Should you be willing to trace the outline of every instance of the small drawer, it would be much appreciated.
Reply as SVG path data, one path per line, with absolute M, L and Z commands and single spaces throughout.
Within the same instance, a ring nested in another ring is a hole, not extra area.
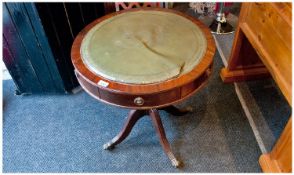
M 120 106 L 132 108 L 141 108 L 152 107 L 156 108 L 158 106 L 164 105 L 169 103 L 173 103 L 181 98 L 180 94 L 180 90 L 179 88 L 175 88 L 175 89 L 168 91 L 165 92 L 142 95 L 137 95 L 123 94 L 111 92 L 107 91 L 108 90 L 99 89 L 101 99 L 110 103 L 112 103 Z

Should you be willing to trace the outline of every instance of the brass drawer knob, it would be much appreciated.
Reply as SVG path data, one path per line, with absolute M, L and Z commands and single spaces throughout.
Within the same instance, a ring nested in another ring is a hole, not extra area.
M 139 106 L 142 106 L 144 103 L 144 99 L 142 97 L 138 97 L 134 99 L 134 103 Z

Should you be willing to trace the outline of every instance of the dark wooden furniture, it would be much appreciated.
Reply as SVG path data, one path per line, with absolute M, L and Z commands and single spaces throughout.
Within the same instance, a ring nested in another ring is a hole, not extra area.
M 43 3 L 45 2 L 37 3 L 7 2 L 3 4 L 3 60 L 15 84 L 17 95 L 25 94 L 64 93 L 70 92 L 79 85 L 74 73 L 74 69 L 70 57 L 70 50 L 74 39 L 78 32 L 82 29 L 89 23 L 105 14 L 104 3 Z
M 121 7 L 124 10 L 131 9 L 135 7 L 137 8 L 144 7 L 156 7 L 160 8 L 160 3 L 144 2 L 141 3 L 137 2 L 129 2 L 131 3 L 123 2 L 115 2 L 115 5 L 116 11 L 120 11 Z
M 58 66 L 55 61 L 52 53 L 44 30 L 34 3 L 12 3 L 8 2 L 3 4 L 3 60 L 16 86 L 16 94 L 19 95 L 24 94 L 47 93 L 65 93 L 65 89 L 62 78 L 59 73 Z
M 243 3 L 239 19 L 239 23 L 236 32 L 232 50 L 227 67 L 222 69 L 220 74 L 222 79 L 225 83 L 248 80 L 272 76 L 281 90 L 290 105 L 292 105 L 292 56 L 292 32 L 292 3 Z M 292 172 L 292 122 L 291 117 L 281 136 L 270 153 L 262 155 L 259 161 L 263 171 L 266 172 Z
M 74 39 L 81 30 L 88 24 L 94 20 L 104 15 L 105 16 L 104 3 L 95 2 L 79 3 L 68 3 L 70 2 L 62 3 L 55 3 L 38 2 L 34 3 L 44 30 L 50 46 L 49 52 L 51 50 L 55 61 L 57 65 L 58 70 L 63 82 L 60 84 L 63 84 L 66 91 L 71 92 L 71 90 L 79 85 L 74 72 L 74 68 L 71 62 L 70 53 L 72 44 Z
M 104 149 L 110 149 L 125 139 L 130 132 L 135 123 L 144 115 L 149 115 L 152 120 L 160 139 L 160 142 L 165 152 L 175 167 L 179 167 L 179 162 L 175 157 L 171 150 L 162 125 L 158 111 L 161 109 L 176 115 L 180 115 L 184 114 L 189 110 L 181 110 L 169 105 L 182 101 L 190 96 L 206 84 L 211 72 L 215 47 L 214 41 L 210 33 L 209 29 L 196 19 L 173 10 L 152 8 L 138 8 L 136 9 L 126 10 L 110 14 L 96 20 L 87 26 L 79 33 L 74 42 L 72 47 L 71 54 L 72 61 L 75 68 L 76 75 L 79 82 L 86 92 L 95 98 L 103 102 L 117 106 L 132 109 L 130 113 L 127 121 L 122 131 L 108 143 L 104 145 Z M 149 10 L 160 11 L 181 15 L 191 21 L 200 28 L 203 32 L 207 41 L 207 48 L 203 57 L 198 65 L 191 71 L 178 77 L 158 83 L 144 84 L 128 84 L 109 80 L 90 71 L 83 62 L 80 51 L 82 40 L 90 29 L 97 24 L 116 15 L 141 10 L 145 11 Z M 99 85 L 101 81 L 108 83 L 107 87 Z

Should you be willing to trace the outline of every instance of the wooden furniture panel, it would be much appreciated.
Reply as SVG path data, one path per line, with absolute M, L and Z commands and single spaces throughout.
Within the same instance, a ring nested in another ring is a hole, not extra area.
M 235 36 L 230 57 L 228 61 L 228 67 L 221 69 L 220 75 L 224 83 L 228 83 L 247 80 L 258 79 L 263 78 L 271 76 L 268 71 L 259 57 L 255 49 L 247 38 L 247 37 L 240 27 L 241 24 L 246 16 L 248 10 L 247 6 L 251 4 L 248 3 L 243 3 L 239 17 L 239 21 L 235 32 Z
M 64 87 L 51 51 L 37 12 L 33 3 L 3 3 L 3 60 L 11 75 L 17 87 L 16 94 L 51 93 L 65 93 Z
M 222 68 L 220 76 L 225 83 L 248 80 L 266 77 L 269 75 L 267 70 L 276 82 L 289 104 L 292 105 L 291 101 L 292 99 L 292 49 L 292 34 L 291 36 L 292 28 L 292 3 L 243 3 L 240 14 L 238 27 L 237 27 L 231 55 L 229 59 L 227 68 Z M 264 172 L 292 172 L 292 121 L 290 117 L 287 125 L 279 139 L 270 153 L 262 155 L 259 160 L 261 167 Z
M 291 104 L 291 93 L 292 75 L 291 71 L 292 67 L 288 65 L 292 65 L 291 51 L 292 47 L 291 36 L 292 28 L 291 23 L 288 22 L 288 19 L 281 15 L 281 11 L 276 9 L 275 3 L 250 3 L 247 8 L 248 8 L 247 12 L 244 18 L 240 24 L 240 27 L 256 50 L 261 59 L 281 89 L 281 90 L 286 97 L 289 103 Z
M 74 75 L 74 69 L 70 59 L 70 49 L 74 38 L 83 27 L 97 18 L 105 14 L 104 7 L 104 3 L 32 3 L 8 2 L 3 4 L 3 60 L 16 85 L 16 94 L 56 93 L 65 93 L 69 92 L 79 84 Z
M 74 73 L 74 68 L 71 62 L 70 57 L 70 52 L 73 40 L 84 27 L 92 21 L 104 15 L 105 14 L 104 7 L 104 3 L 51 3 L 38 2 L 34 3 L 35 7 L 40 19 L 39 20 L 42 24 L 52 52 L 54 61 L 56 62 L 59 73 L 62 79 L 62 83 L 64 84 L 64 89 L 69 92 L 74 88 L 79 85 Z
M 221 76 L 224 82 L 241 81 L 266 77 L 267 75 L 265 68 L 262 63 L 266 66 L 266 68 L 279 86 L 290 105 L 291 103 L 291 97 L 292 93 L 291 89 L 292 83 L 292 59 L 292 54 L 291 50 L 292 46 L 292 38 L 291 34 L 292 30 L 291 21 L 292 21 L 291 16 L 287 16 L 287 14 L 291 14 L 291 4 L 287 3 L 243 3 L 233 46 L 231 55 L 229 59 L 227 68 L 222 69 Z M 252 48 L 248 47 L 248 42 Z M 252 54 L 253 50 L 256 54 Z M 261 59 L 263 62 L 257 61 Z M 243 62 L 247 59 L 246 63 Z
M 271 153 L 265 154 L 262 155 L 259 160 L 261 166 L 263 171 L 264 172 L 268 173 L 273 172 L 278 172 L 283 173 L 288 172 L 292 172 L 292 118 L 290 118 L 279 140 L 278 140 Z

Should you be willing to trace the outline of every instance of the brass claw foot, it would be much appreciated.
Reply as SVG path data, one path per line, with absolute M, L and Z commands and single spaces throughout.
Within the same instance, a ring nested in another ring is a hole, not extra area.
M 171 162 L 173 167 L 178 168 L 180 167 L 181 163 L 176 159 L 172 159 Z
M 177 157 L 173 156 L 175 155 L 170 151 L 172 150 L 168 150 L 167 155 L 170 160 L 173 167 L 178 168 L 183 164 L 175 158 Z
M 170 145 L 166 137 L 166 135 L 163 127 L 162 122 L 160 118 L 158 110 L 154 109 L 150 109 L 149 112 L 149 114 L 150 116 L 156 131 L 157 131 L 157 135 L 158 133 L 160 143 L 164 151 L 170 160 L 173 166 L 177 168 L 180 166 L 180 162 L 177 160 L 172 151 L 170 147 Z
M 103 145 L 103 147 L 104 150 L 111 150 L 115 148 L 115 144 L 114 146 L 113 142 L 109 142 Z
M 160 143 L 164 151 L 167 155 L 171 162 L 173 167 L 179 168 L 181 166 L 181 162 L 177 160 L 172 152 L 168 141 L 160 118 L 159 113 L 157 109 L 151 109 L 149 110 L 131 110 L 128 117 L 125 125 L 121 131 L 120 133 L 107 143 L 103 145 L 104 150 L 110 150 L 114 149 L 116 145 L 122 142 L 130 133 L 133 127 L 138 120 L 145 115 L 149 114 L 159 138 Z M 167 107 L 162 109 L 177 115 L 183 115 L 186 111 L 191 111 L 191 107 L 190 109 L 185 109 L 185 111 L 183 111 L 173 106 L 172 106 Z
M 133 127 L 138 120 L 146 114 L 146 111 L 138 110 L 131 110 L 128 117 L 124 127 L 123 128 L 120 133 L 116 136 L 110 141 L 107 143 L 103 145 L 103 149 L 106 150 L 111 150 L 115 148 L 115 144 L 116 145 L 122 142 L 130 133 Z
M 188 113 L 191 112 L 193 112 L 193 108 L 190 106 L 188 106 L 182 109 L 182 111 L 184 111 Z

